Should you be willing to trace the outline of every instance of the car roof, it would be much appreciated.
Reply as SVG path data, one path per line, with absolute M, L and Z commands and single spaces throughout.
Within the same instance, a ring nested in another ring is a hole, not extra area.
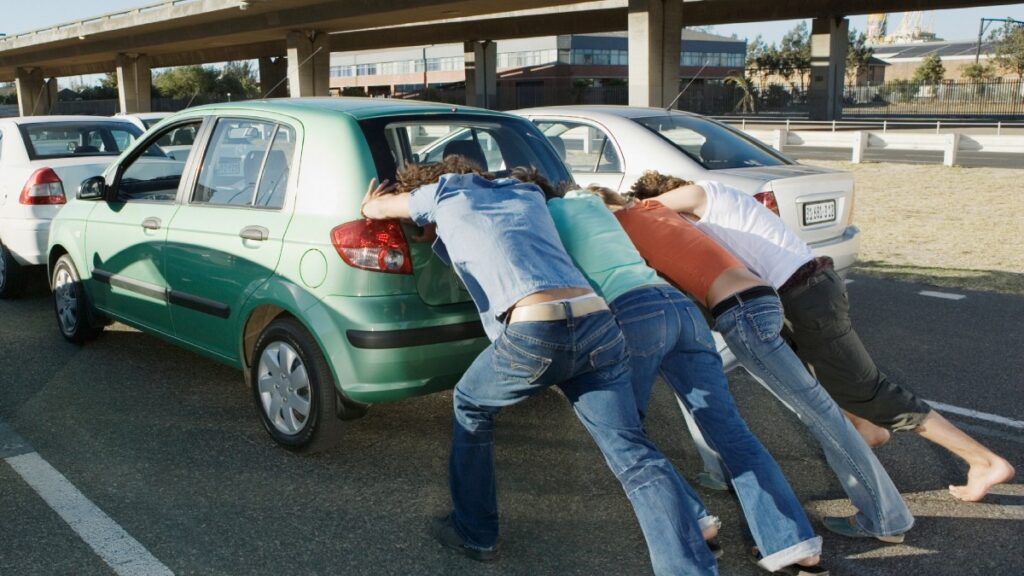
M 123 118 L 108 117 L 102 116 L 76 115 L 49 115 L 45 116 L 12 117 L 4 119 L 17 125 L 21 125 L 38 123 L 67 122 L 119 123 L 120 124 L 129 123 L 129 121 Z
M 189 110 L 205 110 L 209 111 L 228 110 L 249 110 L 296 114 L 311 111 L 343 112 L 359 119 L 400 114 L 469 112 L 480 114 L 507 116 L 507 114 L 463 105 L 395 99 L 356 97 L 317 97 L 315 98 L 284 98 L 213 104 L 197 107 Z
M 513 113 L 528 115 L 553 115 L 576 116 L 598 119 L 610 117 L 627 118 L 638 118 L 654 116 L 662 116 L 667 114 L 701 117 L 700 115 L 682 111 L 674 110 L 668 111 L 663 108 L 651 107 L 639 107 L 604 105 L 583 105 L 579 106 L 556 106 L 540 107 L 517 110 Z

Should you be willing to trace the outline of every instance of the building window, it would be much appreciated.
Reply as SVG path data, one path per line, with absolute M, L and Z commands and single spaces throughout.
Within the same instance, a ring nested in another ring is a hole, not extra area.
M 628 65 L 628 50 L 600 49 L 573 49 L 571 53 L 571 60 L 573 64 L 592 65 Z

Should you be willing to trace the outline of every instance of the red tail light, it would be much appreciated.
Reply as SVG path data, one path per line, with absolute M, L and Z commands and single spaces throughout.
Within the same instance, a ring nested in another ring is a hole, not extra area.
M 333 229 L 331 233 L 332 242 L 342 259 L 351 267 L 381 272 L 399 274 L 412 274 L 412 266 L 410 250 L 400 223 L 396 220 L 361 220 L 344 224 Z
M 62 182 L 55 172 L 49 166 L 37 170 L 31 175 L 22 190 L 19 201 L 24 205 L 54 205 L 66 203 Z
M 780 215 L 779 208 L 774 193 L 771 191 L 763 191 L 754 195 L 753 198 L 777 215 Z

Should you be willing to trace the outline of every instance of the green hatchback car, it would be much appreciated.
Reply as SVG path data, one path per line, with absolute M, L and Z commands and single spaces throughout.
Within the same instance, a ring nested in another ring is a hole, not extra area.
M 572 178 L 544 136 L 527 120 L 506 114 L 458 106 L 376 99 L 323 98 L 270 100 L 197 107 L 169 117 L 150 130 L 99 176 L 85 181 L 52 223 L 48 259 L 58 326 L 64 337 L 78 344 L 98 336 L 108 322 L 119 321 L 244 371 L 261 421 L 275 441 L 293 450 L 321 449 L 335 444 L 344 420 L 361 416 L 369 403 L 391 401 L 450 388 L 487 342 L 470 298 L 453 271 L 434 256 L 430 245 L 413 241 L 421 231 L 407 222 L 371 222 L 360 217 L 360 203 L 371 179 L 393 179 L 397 166 L 431 160 L 439 141 L 447 154 L 463 154 L 496 173 L 521 165 L 534 165 L 554 183 Z M 189 150 L 168 154 L 157 142 L 184 129 L 196 136 Z

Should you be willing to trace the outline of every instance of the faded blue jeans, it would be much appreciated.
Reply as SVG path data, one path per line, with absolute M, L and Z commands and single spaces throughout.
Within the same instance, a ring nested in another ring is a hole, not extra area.
M 888 536 L 904 533 L 912 527 L 914 519 L 895 486 L 877 458 L 831 397 L 807 370 L 780 334 L 784 321 L 782 305 L 777 296 L 761 296 L 744 301 L 716 317 L 715 326 L 743 366 L 799 418 L 819 443 L 829 464 L 852 503 L 858 510 L 856 521 L 861 528 L 875 536 Z
M 642 414 L 646 412 L 652 386 L 659 371 L 694 417 L 697 425 L 710 446 L 720 454 L 762 558 L 760 564 L 770 572 L 821 553 L 821 538 L 815 534 L 805 513 L 778 465 L 742 419 L 729 391 L 727 379 L 710 330 L 696 305 L 676 289 L 666 285 L 636 288 L 618 297 L 611 305 L 627 342 L 637 405 Z M 708 513 L 699 508 L 693 512 L 699 519 Z
M 493 435 L 495 416 L 502 407 L 513 405 L 553 385 L 558 385 L 601 450 L 608 465 L 625 490 L 646 539 L 654 572 L 659 575 L 717 575 L 716 563 L 691 512 L 695 507 L 693 492 L 643 432 L 630 383 L 630 373 L 623 336 L 611 313 L 606 310 L 564 320 L 508 324 L 497 340 L 480 354 L 454 389 L 454 431 L 450 465 L 450 483 L 455 529 L 469 546 L 487 550 L 497 545 L 498 523 Z

